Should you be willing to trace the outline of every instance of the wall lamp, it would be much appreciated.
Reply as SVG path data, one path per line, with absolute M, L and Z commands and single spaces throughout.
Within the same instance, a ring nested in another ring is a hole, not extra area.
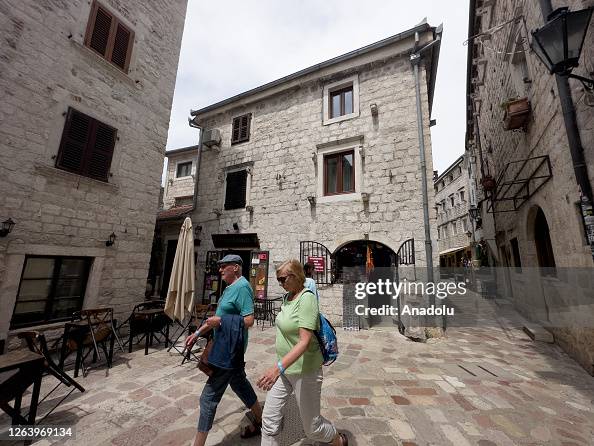
M 307 196 L 307 199 L 309 203 L 311 206 L 315 206 L 316 202 L 316 197 L 314 196 Z
M 366 192 L 362 192 L 361 195 L 362 201 L 365 202 L 369 202 L 370 194 L 371 193 Z
M 113 231 L 109 236 L 107 241 L 105 241 L 106 248 L 114 245 L 116 239 L 116 235 Z
M 195 238 L 199 238 L 202 231 L 202 227 L 203 226 L 199 225 L 194 229 L 194 234 Z
M 0 237 L 6 237 L 12 230 L 15 224 L 15 222 L 10 218 L 6 219 L 3 223 L 2 221 L 2 225 L 0 228 Z

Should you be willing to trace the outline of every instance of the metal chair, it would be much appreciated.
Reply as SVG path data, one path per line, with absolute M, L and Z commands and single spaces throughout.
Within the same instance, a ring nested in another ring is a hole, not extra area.
M 58 381 L 57 385 L 42 398 L 38 403 L 39 405 L 50 396 L 60 385 L 64 385 L 68 387 L 72 387 L 69 392 L 42 417 L 37 423 L 39 423 L 48 416 L 69 396 L 76 390 L 82 392 L 86 391 L 79 383 L 64 372 L 53 360 L 44 335 L 34 331 L 19 333 L 18 337 L 25 340 L 30 351 L 40 354 L 44 357 L 44 373 L 54 376 Z
M 145 342 L 145 354 L 148 354 L 148 346 L 153 344 L 153 339 L 157 339 L 157 341 L 162 342 L 157 335 L 161 334 L 164 338 L 165 346 L 168 347 L 169 343 L 169 328 L 171 324 L 171 320 L 164 314 L 165 300 L 153 300 L 139 303 L 134 307 L 130 316 L 119 328 L 128 323 L 129 325 L 128 341 L 126 342 L 128 346 L 128 352 L 132 353 L 132 345 L 134 338 L 140 336 L 137 343 L 140 343 L 144 338 Z

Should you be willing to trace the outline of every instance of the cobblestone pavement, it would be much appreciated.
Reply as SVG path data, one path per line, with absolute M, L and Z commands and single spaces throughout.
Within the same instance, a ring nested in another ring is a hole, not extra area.
M 339 331 L 340 358 L 336 363 L 326 368 L 323 392 L 323 414 L 349 435 L 351 445 L 456 445 L 594 445 L 594 380 L 556 346 L 532 341 L 521 331 L 521 320 L 506 307 L 482 301 L 478 326 L 467 328 L 448 328 L 446 337 L 422 343 L 413 342 L 394 331 Z M 113 368 L 96 367 L 81 383 L 88 389 L 84 394 L 76 393 L 43 423 L 52 424 L 73 424 L 78 438 L 65 443 L 87 445 L 150 445 L 154 446 L 189 445 L 194 435 L 198 414 L 198 398 L 206 377 L 193 364 L 180 365 L 180 356 L 153 348 L 146 357 L 140 348 L 131 354 L 116 353 L 117 360 Z M 244 408 L 232 392 L 228 391 L 219 406 L 215 426 L 208 439 L 208 445 L 258 445 L 260 439 L 240 440 L 238 427 L 243 421 Z M 274 364 L 274 328 L 251 329 L 247 360 L 248 376 L 253 383 L 264 369 Z M 43 439 L 35 444 L 44 446 L 52 443 Z M 264 392 L 257 392 L 261 402 L 266 398 Z M 8 419 L 3 417 L 0 421 L 4 426 Z M 46 386 L 52 378 L 44 378 Z

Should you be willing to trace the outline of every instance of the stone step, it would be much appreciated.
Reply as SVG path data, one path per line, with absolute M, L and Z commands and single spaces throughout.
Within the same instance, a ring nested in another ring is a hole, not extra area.
M 525 324 L 523 327 L 524 332 L 533 340 L 536 341 L 550 343 L 554 343 L 554 338 L 552 334 L 547 330 L 545 328 L 535 324 Z

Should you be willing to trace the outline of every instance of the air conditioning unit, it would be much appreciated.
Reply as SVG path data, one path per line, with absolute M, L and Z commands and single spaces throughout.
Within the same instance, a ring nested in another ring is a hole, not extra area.
M 204 130 L 204 133 L 202 139 L 202 144 L 207 147 L 218 146 L 220 146 L 221 139 L 220 132 L 218 129 L 210 129 L 208 130 Z

